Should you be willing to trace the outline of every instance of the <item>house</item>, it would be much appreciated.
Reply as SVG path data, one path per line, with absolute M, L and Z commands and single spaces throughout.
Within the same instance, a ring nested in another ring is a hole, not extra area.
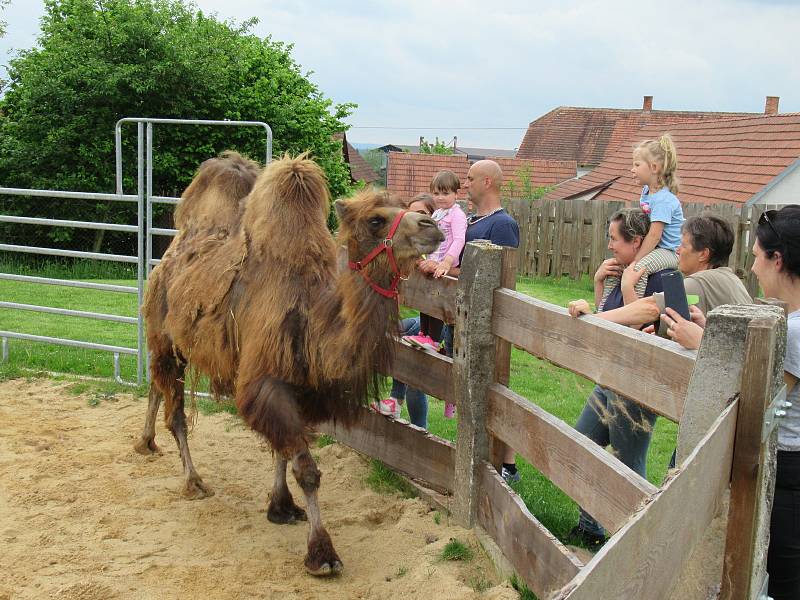
M 388 152 L 388 159 L 386 188 L 391 192 L 410 198 L 421 192 L 428 192 L 431 180 L 440 170 L 450 170 L 458 176 L 463 185 L 472 162 L 466 154 L 441 155 L 433 154 L 415 154 L 403 152 Z M 576 176 L 576 161 L 528 160 L 505 157 L 490 157 L 502 167 L 505 178 L 505 188 L 507 196 L 521 196 L 527 188 L 548 187 L 572 178 Z M 462 189 L 458 194 L 458 199 L 466 199 L 466 192 Z
M 472 162 L 483 159 L 500 157 L 507 158 L 516 158 L 517 150 L 485 148 L 467 147 L 460 147 L 455 144 L 452 148 L 453 154 L 458 155 L 465 155 Z M 375 149 L 387 154 L 390 152 L 403 152 L 415 154 L 420 154 L 420 145 L 402 145 L 388 144 Z
M 732 117 L 753 116 L 758 113 L 739 113 L 653 110 L 653 96 L 645 96 L 641 109 L 588 108 L 561 106 L 530 123 L 517 154 L 518 158 L 537 159 L 576 160 L 580 177 L 601 162 L 609 149 L 615 148 L 646 126 L 651 125 L 662 130 L 668 130 L 675 124 L 689 121 L 696 122 Z M 765 114 L 775 114 L 778 110 L 778 97 L 767 97 Z
M 679 197 L 682 201 L 698 203 L 767 204 L 797 203 L 800 197 L 800 113 L 787 113 L 689 122 L 672 125 L 669 129 L 678 151 L 680 190 Z M 571 199 L 575 198 L 630 201 L 638 199 L 641 191 L 630 173 L 632 147 L 641 140 L 658 138 L 664 131 L 662 124 L 651 124 L 637 131 L 631 138 L 611 149 L 597 167 L 585 176 L 562 183 L 546 195 L 545 199 Z
M 334 134 L 333 138 L 338 141 L 341 141 L 344 161 L 348 164 L 352 183 L 362 181 L 368 184 L 374 183 L 379 181 L 380 177 L 370 166 L 361 155 L 347 140 L 345 132 Z

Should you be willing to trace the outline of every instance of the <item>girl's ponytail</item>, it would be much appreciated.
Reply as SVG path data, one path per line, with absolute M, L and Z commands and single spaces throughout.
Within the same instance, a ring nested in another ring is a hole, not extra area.
M 663 153 L 662 173 L 661 174 L 662 184 L 670 190 L 673 194 L 677 194 L 679 190 L 679 182 L 676 173 L 678 164 L 677 153 L 673 140 L 669 134 L 663 134 L 658 141 L 659 147 Z

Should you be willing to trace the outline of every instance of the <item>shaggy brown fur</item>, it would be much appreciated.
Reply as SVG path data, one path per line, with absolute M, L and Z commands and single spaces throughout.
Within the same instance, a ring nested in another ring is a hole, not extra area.
M 136 447 L 141 452 L 155 451 L 153 422 L 161 395 L 165 400 L 165 419 L 180 448 L 186 484 L 183 492 L 190 497 L 203 497 L 212 493 L 195 472 L 189 453 L 183 403 L 183 377 L 186 363 L 210 377 L 216 393 L 234 393 L 239 413 L 250 426 L 266 438 L 278 454 L 278 465 L 268 517 L 275 522 L 290 522 L 306 514 L 294 504 L 285 482 L 286 463 L 291 458 L 295 477 L 305 493 L 312 522 L 306 566 L 313 575 L 340 572 L 341 563 L 321 522 L 316 497 L 320 475 L 307 449 L 306 432 L 310 425 L 335 418 L 348 423 L 377 390 L 378 372 L 386 372 L 391 357 L 389 333 L 397 332 L 397 302 L 375 294 L 356 271 L 337 272 L 337 246 L 325 226 L 329 200 L 324 174 L 316 164 L 302 157 L 274 162 L 252 183 L 252 166 L 233 153 L 205 163 L 185 193 L 176 219 L 182 231 L 151 276 L 143 310 L 147 321 L 153 385 L 144 433 Z M 346 246 L 351 260 L 359 260 L 382 241 L 401 206 L 386 195 L 368 189 L 348 201 L 336 201 L 341 223 L 338 241 Z M 413 213 L 405 214 L 395 235 L 393 249 L 401 268 L 408 272 L 419 255 L 434 250 L 443 237 L 431 219 Z M 393 278 L 385 253 L 368 265 L 369 277 L 385 286 Z

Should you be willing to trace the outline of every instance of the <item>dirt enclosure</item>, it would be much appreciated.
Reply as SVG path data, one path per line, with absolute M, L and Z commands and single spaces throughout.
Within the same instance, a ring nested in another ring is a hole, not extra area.
M 186 501 L 179 495 L 181 467 L 176 445 L 160 423 L 156 440 L 164 452 L 160 457 L 142 457 L 132 450 L 133 441 L 139 434 L 147 401 L 126 394 L 99 398 L 90 391 L 76 396 L 72 382 L 43 380 L 11 380 L 0 385 L 0 599 L 53 598 L 91 600 L 110 598 L 268 598 L 297 599 L 464 598 L 515 599 L 519 596 L 507 583 L 499 582 L 471 532 L 451 525 L 443 514 L 438 525 L 433 513 L 423 501 L 377 494 L 366 486 L 367 460 L 337 443 L 314 451 L 323 475 L 320 496 L 324 519 L 346 568 L 340 578 L 321 580 L 305 574 L 303 563 L 307 525 L 277 526 L 266 521 L 266 508 L 274 470 L 269 447 L 227 413 L 199 417 L 190 439 L 195 465 L 216 495 L 203 501 Z M 445 544 L 454 537 L 471 545 L 477 557 L 467 562 L 444 562 L 438 558 Z M 302 506 L 302 495 L 291 480 L 291 490 Z

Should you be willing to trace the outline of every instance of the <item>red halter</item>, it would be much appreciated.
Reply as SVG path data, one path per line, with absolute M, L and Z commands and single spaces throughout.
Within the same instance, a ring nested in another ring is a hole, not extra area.
M 394 257 L 392 246 L 393 244 L 392 239 L 396 232 L 403 217 L 408 211 L 402 210 L 395 218 L 389 230 L 386 238 L 369 253 L 366 257 L 359 261 L 353 262 L 348 260 L 348 265 L 351 270 L 358 271 L 373 290 L 379 294 L 387 298 L 397 298 L 398 294 L 397 287 L 401 278 L 400 270 Z M 390 266 L 393 274 L 393 278 L 388 289 L 380 286 L 370 278 L 364 268 L 384 250 L 386 251 Z

